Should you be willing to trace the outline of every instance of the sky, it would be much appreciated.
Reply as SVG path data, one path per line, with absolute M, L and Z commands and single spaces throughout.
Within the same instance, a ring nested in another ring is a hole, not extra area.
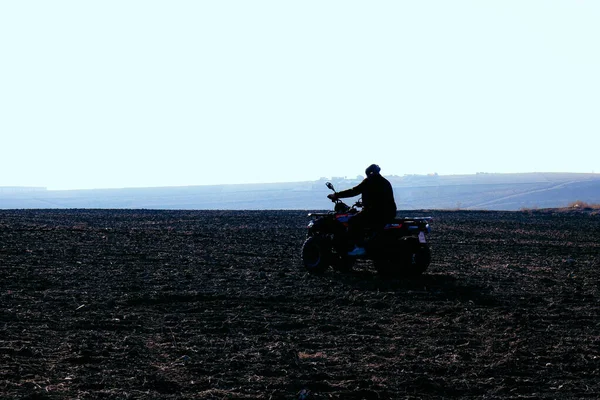
M 307 181 L 326 177 L 363 175 L 368 164 L 380 164 L 382 175 L 542 172 L 600 172 L 600 23 L 600 2 L 591 0 L 533 0 L 315 1 L 247 0 L 200 1 L 107 0 L 99 1 L 0 1 L 0 186 L 41 186 L 52 190 Z

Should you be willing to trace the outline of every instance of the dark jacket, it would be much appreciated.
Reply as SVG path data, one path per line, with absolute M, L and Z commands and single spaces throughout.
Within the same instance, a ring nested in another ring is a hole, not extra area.
M 337 193 L 337 198 L 342 198 L 353 197 L 362 194 L 363 209 L 369 213 L 387 219 L 393 219 L 396 214 L 396 206 L 392 187 L 389 181 L 378 173 L 368 178 L 365 178 L 361 183 L 354 187 Z

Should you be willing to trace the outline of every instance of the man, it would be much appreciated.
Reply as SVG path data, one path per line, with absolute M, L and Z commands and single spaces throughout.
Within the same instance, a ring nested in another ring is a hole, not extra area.
M 380 175 L 380 167 L 375 164 L 371 164 L 365 171 L 366 177 L 361 183 L 354 187 L 340 192 L 326 196 L 333 201 L 339 198 L 353 197 L 362 194 L 363 209 L 349 220 L 349 227 L 348 234 L 356 246 L 347 254 L 351 256 L 360 256 L 365 254 L 365 248 L 360 246 L 363 232 L 365 228 L 369 227 L 376 228 L 382 227 L 387 223 L 395 218 L 396 214 L 396 205 L 391 184 L 387 179 Z

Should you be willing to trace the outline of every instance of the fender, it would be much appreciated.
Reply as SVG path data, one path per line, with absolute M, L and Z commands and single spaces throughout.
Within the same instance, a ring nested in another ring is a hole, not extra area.
M 326 218 L 322 217 L 319 218 L 314 220 L 310 221 L 307 226 L 309 236 L 312 236 L 317 233 L 323 231 L 325 226 L 326 226 Z
M 337 234 L 345 232 L 346 228 L 343 223 L 337 220 L 333 214 L 331 215 L 323 216 L 314 220 L 310 221 L 307 226 L 309 235 L 314 235 L 318 233 L 327 234 Z

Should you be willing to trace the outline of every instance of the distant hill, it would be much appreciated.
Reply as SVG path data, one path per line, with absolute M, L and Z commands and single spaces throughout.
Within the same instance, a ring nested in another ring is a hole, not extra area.
M 169 187 L 55 191 L 37 188 L 0 187 L 0 209 L 55 208 L 202 209 L 293 209 L 318 210 L 331 208 L 331 202 L 325 198 L 329 191 L 324 184 L 329 180 L 322 178 L 316 181 L 284 183 Z M 526 208 L 548 208 L 563 207 L 577 200 L 593 203 L 600 203 L 600 174 L 554 173 L 492 174 L 483 173 L 471 175 L 421 175 L 387 176 L 393 185 L 399 210 L 434 209 L 520 210 Z M 349 188 L 358 183 L 360 179 L 331 178 L 337 190 Z

